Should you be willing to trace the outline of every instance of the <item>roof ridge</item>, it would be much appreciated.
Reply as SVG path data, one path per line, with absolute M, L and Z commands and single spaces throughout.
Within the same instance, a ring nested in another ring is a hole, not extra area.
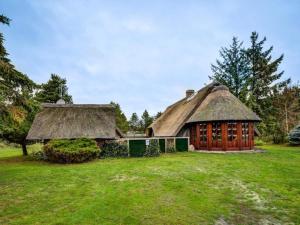
M 195 112 L 200 106 L 206 98 L 212 91 L 215 86 L 215 83 L 213 82 L 208 85 L 200 89 L 197 93 L 197 95 L 200 91 L 204 91 L 205 88 L 207 88 L 206 93 L 204 95 L 195 106 L 191 111 L 186 117 L 183 121 L 183 122 L 177 129 L 175 133 L 177 134 L 182 128 Z
M 45 108 L 114 108 L 114 106 L 110 104 L 63 104 L 47 103 L 42 103 L 42 107 Z

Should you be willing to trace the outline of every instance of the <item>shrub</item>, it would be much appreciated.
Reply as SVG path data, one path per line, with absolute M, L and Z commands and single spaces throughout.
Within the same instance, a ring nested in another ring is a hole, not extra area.
M 266 142 L 260 139 L 255 139 L 255 146 L 261 146 L 266 144 Z
M 168 148 L 167 146 L 166 152 L 168 153 L 172 153 L 176 152 L 176 151 L 174 146 L 169 146 Z
M 146 148 L 146 150 L 144 154 L 144 156 L 148 157 L 159 156 L 160 152 L 160 150 L 159 141 L 156 139 L 151 139 L 150 141 L 149 139 L 149 144 Z
M 174 138 L 169 138 L 171 139 L 167 139 L 167 146 L 166 151 L 167 153 L 171 153 L 176 152 L 175 143 Z
M 129 153 L 127 143 L 123 142 L 123 143 L 115 141 L 106 141 L 103 145 L 100 152 L 100 157 L 128 157 Z
M 293 130 L 292 129 L 288 136 L 289 143 L 292 145 L 300 145 L 300 125 L 296 126 Z
M 99 152 L 99 149 L 96 143 L 96 141 L 90 139 L 84 138 L 80 138 L 82 139 L 68 140 L 64 139 L 58 140 L 52 140 L 47 143 L 43 148 L 44 153 L 48 160 L 52 162 L 63 163 L 78 163 L 88 161 L 94 159 L 98 156 Z
M 4 148 L 8 146 L 3 142 L 0 140 L 0 148 Z
M 33 152 L 29 154 L 29 158 L 32 160 L 38 161 L 47 160 L 46 154 L 41 150 L 37 151 L 33 151 Z

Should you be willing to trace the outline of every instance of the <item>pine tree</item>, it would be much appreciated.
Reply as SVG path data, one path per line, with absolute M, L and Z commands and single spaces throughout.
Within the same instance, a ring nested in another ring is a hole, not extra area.
M 129 127 L 129 125 L 127 119 L 125 115 L 121 109 L 120 105 L 119 104 L 114 102 L 110 102 L 110 104 L 114 106 L 115 108 L 116 124 L 119 129 L 123 132 L 126 133 L 128 131 Z
M 2 60 L 4 62 L 8 63 L 11 61 L 7 58 L 8 54 L 4 46 L 4 38 L 2 33 L 0 33 L 0 60 Z M 0 23 L 7 25 L 11 24 L 10 23 L 10 19 L 4 16 L 5 15 L 0 15 Z
M 257 113 L 262 117 L 270 112 L 271 108 L 271 103 L 269 98 L 274 87 L 281 88 L 287 84 L 289 80 L 284 81 L 274 84 L 274 82 L 279 80 L 283 76 L 284 71 L 278 71 L 279 66 L 283 59 L 283 54 L 275 60 L 272 59 L 271 53 L 273 49 L 273 46 L 264 51 L 264 45 L 266 41 L 266 36 L 262 40 L 258 40 L 259 34 L 253 31 L 250 38 L 251 39 L 251 43 L 250 47 L 246 50 L 246 54 L 250 62 L 249 92 L 249 95 L 247 99 L 247 104 Z
M 130 120 L 129 121 L 129 128 L 130 130 L 135 132 L 139 131 L 139 118 L 137 114 L 138 113 L 133 113 L 131 116 Z
M 210 78 L 223 84 L 227 86 L 232 93 L 243 101 L 245 101 L 245 97 L 246 97 L 249 73 L 249 62 L 243 47 L 243 42 L 241 42 L 235 37 L 233 37 L 231 45 L 227 48 L 222 48 L 219 53 L 221 58 L 220 60 L 216 60 L 216 65 L 211 64 L 211 69 L 213 74 Z
M 153 122 L 153 117 L 150 116 L 147 110 L 145 110 L 142 115 L 141 118 L 142 118 L 141 120 L 141 124 L 142 132 L 145 132 L 146 128 Z
M 154 116 L 154 120 L 158 119 L 162 114 L 162 112 L 156 112 L 158 113 Z
M 37 100 L 42 103 L 55 103 L 60 99 L 62 98 L 66 103 L 72 103 L 72 96 L 68 94 L 68 88 L 66 84 L 67 83 L 66 79 L 61 78 L 60 76 L 55 74 L 51 74 L 51 76 L 49 80 L 45 83 L 40 86 L 40 90 L 37 92 L 36 97 Z
M 264 45 L 266 41 L 266 37 L 259 41 L 259 34 L 253 31 L 250 38 L 251 42 L 250 47 L 245 51 L 250 62 L 250 74 L 247 100 L 246 104 L 263 119 L 259 126 L 264 136 L 271 136 L 274 143 L 285 142 L 286 130 L 282 125 L 282 119 L 280 122 L 280 110 L 276 104 L 274 96 L 278 93 L 282 93 L 284 87 L 286 87 L 291 81 L 290 79 L 279 81 L 285 71 L 278 72 L 279 67 L 283 59 L 283 54 L 274 60 L 271 54 L 274 48 L 272 46 L 265 50 Z
M 10 142 L 16 143 L 22 145 L 23 155 L 27 155 L 26 140 L 27 134 L 35 115 L 39 108 L 38 103 L 34 101 L 32 97 L 36 84 L 24 74 L 16 70 L 14 66 L 9 60 L 8 55 L 3 43 L 4 39 L 2 33 L 0 33 L 0 138 L 4 139 Z M 9 25 L 10 19 L 0 14 L 0 23 Z

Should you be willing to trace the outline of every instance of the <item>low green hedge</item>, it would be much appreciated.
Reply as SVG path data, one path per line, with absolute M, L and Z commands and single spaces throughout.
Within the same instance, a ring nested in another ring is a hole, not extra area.
M 129 152 L 128 148 L 127 143 L 122 143 L 115 141 L 106 141 L 103 145 L 100 152 L 100 157 L 104 158 L 107 157 L 127 157 L 129 156 Z
M 28 158 L 29 160 L 38 161 L 46 161 L 47 159 L 46 155 L 45 155 L 44 151 L 40 150 L 38 151 L 34 151 L 29 154 Z
M 88 139 L 84 138 L 79 138 L 81 139 L 69 140 L 62 139 L 60 140 L 52 140 L 47 143 L 43 148 L 43 150 L 46 156 L 47 160 L 58 163 L 79 163 L 87 161 L 89 161 L 96 158 L 99 154 L 99 148 L 97 145 L 95 140 Z

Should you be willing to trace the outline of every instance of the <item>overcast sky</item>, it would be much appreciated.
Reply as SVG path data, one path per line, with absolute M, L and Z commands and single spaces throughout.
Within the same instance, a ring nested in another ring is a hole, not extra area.
M 248 46 L 250 33 L 255 30 L 262 36 L 267 36 L 267 46 L 274 45 L 274 58 L 284 53 L 285 57 L 280 69 L 285 71 L 284 78 L 291 77 L 295 82 L 300 79 L 300 1 L 280 1 L 276 0 L 264 1 L 227 1 L 151 0 L 147 1 L 113 0 L 108 1 L 78 0 L 0 0 L 0 12 L 12 19 L 10 27 L 0 27 L 6 38 L 5 45 L 13 62 L 19 70 L 27 74 L 30 78 L 39 83 L 48 81 L 51 73 L 57 73 L 68 80 L 69 93 L 73 96 L 74 103 L 108 103 L 112 100 L 119 103 L 128 116 L 135 111 L 140 115 L 145 108 L 153 115 L 158 111 L 163 111 L 166 107 L 184 96 L 186 89 L 199 89 L 209 82 L 208 76 L 211 75 L 210 64 L 215 62 L 220 48 L 231 43 L 232 36 L 236 36 Z

